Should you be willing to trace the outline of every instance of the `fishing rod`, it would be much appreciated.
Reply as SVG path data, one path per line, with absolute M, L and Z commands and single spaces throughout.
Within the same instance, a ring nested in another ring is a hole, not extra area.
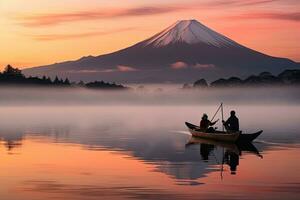
M 213 119 L 214 119 L 216 115 L 219 111 L 223 105 L 223 103 L 220 104 L 222 105 L 220 105 L 215 113 L 212 118 L 211 121 L 213 121 Z
M 224 119 L 223 108 L 223 102 L 221 102 L 221 103 L 217 110 L 210 121 L 213 121 L 215 117 L 221 108 L 221 112 L 222 124 L 222 130 L 224 133 L 224 127 L 223 123 Z

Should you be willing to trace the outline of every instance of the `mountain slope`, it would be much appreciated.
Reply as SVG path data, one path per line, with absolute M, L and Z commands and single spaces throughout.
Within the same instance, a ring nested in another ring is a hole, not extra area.
M 75 61 L 70 61 L 51 65 L 32 68 L 24 70 L 25 75 L 43 75 L 67 77 L 73 80 L 97 80 L 101 79 L 106 81 L 131 82 L 191 82 L 201 77 L 205 77 L 209 80 L 229 76 L 245 76 L 265 71 L 269 71 L 276 74 L 285 69 L 292 68 L 298 68 L 299 64 L 288 59 L 272 57 L 245 47 L 230 39 L 212 30 L 195 20 L 184 20 L 178 22 L 150 38 L 125 49 L 112 53 L 95 57 L 91 56 L 85 57 Z

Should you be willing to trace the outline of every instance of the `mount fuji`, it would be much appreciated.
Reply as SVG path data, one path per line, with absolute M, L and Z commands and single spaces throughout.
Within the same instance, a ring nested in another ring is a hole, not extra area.
M 181 20 L 161 32 L 148 39 L 127 48 L 108 54 L 97 56 L 91 56 L 83 57 L 78 60 L 58 63 L 50 65 L 28 68 L 23 71 L 25 75 L 43 76 L 44 75 L 52 77 L 56 76 L 69 78 L 77 81 L 81 80 L 88 81 L 96 80 L 113 81 L 124 83 L 156 83 L 171 82 L 175 83 L 192 82 L 200 78 L 205 78 L 209 80 L 217 79 L 221 77 L 236 76 L 244 77 L 249 75 L 267 71 L 276 74 L 286 69 L 299 68 L 300 64 L 288 59 L 284 58 L 273 57 L 248 48 L 212 30 L 199 22 L 195 20 Z

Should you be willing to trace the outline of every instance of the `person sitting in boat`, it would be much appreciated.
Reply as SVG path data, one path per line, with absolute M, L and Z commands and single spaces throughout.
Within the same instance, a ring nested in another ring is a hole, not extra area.
M 228 121 L 222 121 L 225 128 L 228 132 L 235 132 L 239 131 L 239 119 L 236 117 L 235 112 L 233 109 L 230 113 L 230 117 L 226 120 Z
M 206 132 L 214 132 L 214 128 L 213 127 L 209 127 L 215 125 L 218 120 L 214 121 L 216 122 L 210 122 L 212 121 L 208 120 L 208 115 L 204 113 L 200 122 L 200 129 L 205 131 Z

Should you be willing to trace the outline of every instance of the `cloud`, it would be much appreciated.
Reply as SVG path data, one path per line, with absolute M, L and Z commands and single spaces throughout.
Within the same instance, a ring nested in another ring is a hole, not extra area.
M 72 22 L 90 20 L 95 20 L 111 18 L 126 17 L 139 16 L 154 15 L 167 13 L 185 9 L 184 7 L 178 6 L 162 6 L 158 7 L 150 6 L 146 6 L 144 7 L 130 8 L 110 9 L 104 8 L 106 9 L 101 9 L 90 11 L 82 11 L 63 13 L 56 13 L 40 14 L 17 16 L 16 18 L 21 25 L 28 27 L 36 27 L 45 26 L 56 25 L 68 22 Z
M 180 69 L 184 69 L 190 67 L 197 69 L 204 69 L 217 67 L 213 64 L 203 64 L 197 63 L 193 65 L 189 65 L 186 63 L 181 61 L 177 61 L 179 62 L 176 62 L 172 64 L 171 63 L 171 68 L 176 70 Z
M 136 68 L 128 66 L 122 65 L 118 65 L 117 67 L 117 71 L 123 72 L 127 72 L 138 71 Z
M 204 5 L 213 7 L 228 6 L 252 6 L 262 4 L 270 3 L 278 1 L 279 0 L 219 0 L 217 1 L 213 1 L 202 4 Z
M 32 35 L 28 35 L 31 37 L 35 40 L 42 41 L 63 40 L 72 39 L 88 37 L 103 35 L 105 35 L 117 32 L 122 32 L 130 30 L 133 30 L 133 28 L 125 28 L 121 29 L 117 29 L 108 31 L 95 31 L 79 33 L 61 34 L 48 34 Z
M 229 16 L 228 18 L 233 19 L 266 19 L 283 20 L 296 21 L 296 22 L 300 21 L 300 12 L 254 12 L 250 13 L 247 13 L 233 16 Z
M 96 70 L 98 69 L 84 70 L 76 70 L 68 71 L 71 73 L 104 73 L 121 72 L 130 72 L 139 71 L 139 70 L 133 67 L 124 65 L 119 65 L 114 68 L 104 69 Z
M 22 14 L 15 17 L 19 24 L 26 27 L 34 27 L 49 26 L 72 22 L 91 20 L 96 20 L 117 18 L 126 17 L 131 17 L 153 15 L 164 14 L 172 12 L 181 11 L 185 11 L 195 9 L 205 9 L 219 7 L 226 7 L 231 8 L 235 6 L 237 7 L 246 6 L 254 6 L 260 4 L 265 4 L 274 2 L 280 0 L 216 0 L 218 1 L 203 2 L 199 3 L 183 4 L 178 4 L 154 6 L 143 6 L 132 8 L 105 8 L 90 10 L 80 11 L 76 11 L 61 13 L 32 14 L 30 15 Z
M 113 69 L 106 69 L 102 70 L 73 70 L 67 71 L 70 73 L 107 73 L 114 72 L 117 70 Z
M 213 68 L 216 66 L 213 64 L 202 64 L 196 63 L 198 64 L 193 65 L 194 68 L 199 69 Z
M 171 68 L 174 69 L 183 69 L 188 67 L 188 64 L 184 62 L 178 61 L 179 62 L 174 62 L 176 63 L 171 64 Z

